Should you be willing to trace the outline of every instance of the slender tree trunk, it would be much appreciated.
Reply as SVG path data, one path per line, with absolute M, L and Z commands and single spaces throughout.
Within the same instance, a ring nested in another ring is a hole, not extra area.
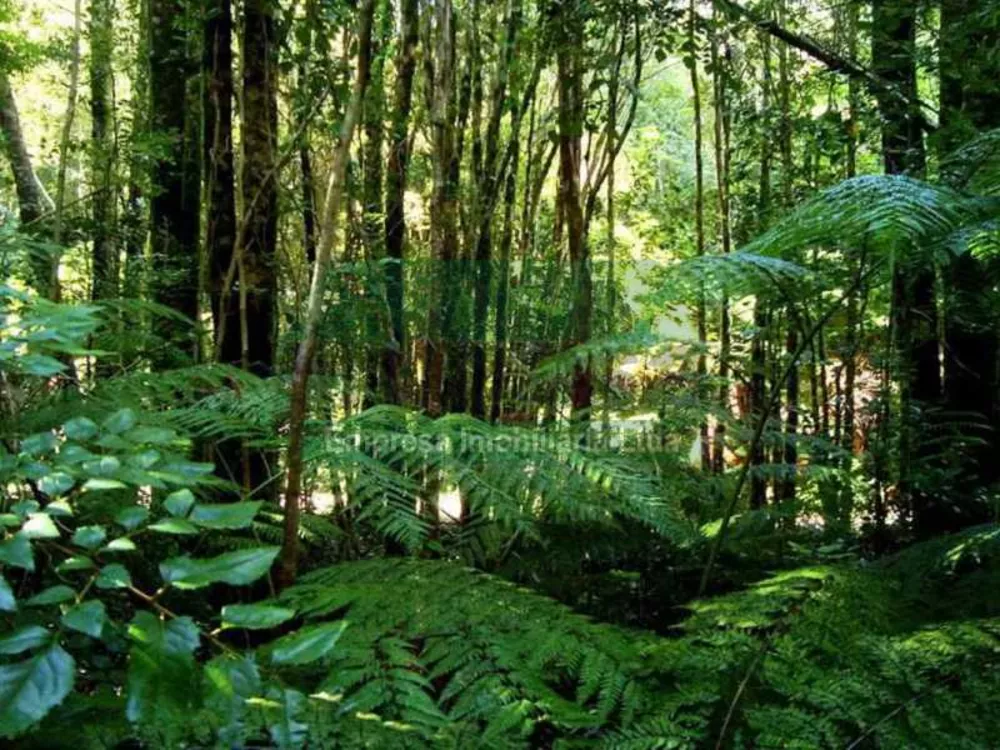
M 359 23 L 357 65 L 351 98 L 342 121 L 327 188 L 320 225 L 320 239 L 313 271 L 301 343 L 297 352 L 291 389 L 285 500 L 284 537 L 276 583 L 281 589 L 295 581 L 298 570 L 300 505 L 303 469 L 303 447 L 309 378 L 318 340 L 318 329 L 323 310 L 323 298 L 334 241 L 339 230 L 340 214 L 352 138 L 361 111 L 370 71 L 373 0 L 362 0 L 359 10 Z
M 967 431 L 978 444 L 968 449 L 969 469 L 975 479 L 961 490 L 967 494 L 975 491 L 980 484 L 994 482 L 1000 473 L 995 459 L 1000 442 L 997 410 L 998 352 L 997 316 L 991 305 L 991 273 L 987 263 L 967 251 L 954 256 L 945 272 L 948 292 L 944 312 L 944 388 L 947 407 L 964 424 L 979 423 Z M 940 58 L 941 124 L 939 143 L 942 158 L 976 133 L 1000 126 L 1000 92 L 997 87 L 1000 68 L 995 42 L 1000 26 L 995 6 L 984 0 L 943 0 L 941 7 Z M 982 513 L 966 507 L 952 526 L 985 521 Z
M 730 201 L 729 197 L 730 127 L 730 113 L 726 95 L 726 76 L 728 68 L 724 68 L 718 53 L 718 42 L 714 37 L 711 41 L 711 52 L 714 110 L 714 152 L 716 171 L 717 197 L 721 246 L 723 254 L 729 254 L 732 245 Z M 730 401 L 729 362 L 731 347 L 729 300 L 724 296 L 721 303 L 719 332 L 720 350 L 718 368 L 720 382 L 719 401 L 720 410 L 723 415 L 728 414 Z M 713 471 L 721 475 L 725 468 L 725 443 L 726 425 L 723 417 L 716 425 L 713 437 Z
M 401 0 L 401 22 L 396 62 L 396 77 L 385 185 L 385 233 L 386 253 L 389 260 L 385 270 L 386 297 L 389 310 L 391 338 L 382 353 L 382 373 L 383 399 L 388 403 L 400 403 L 402 399 L 400 374 L 406 343 L 404 320 L 404 269 L 406 233 L 406 221 L 404 201 L 410 152 L 410 143 L 408 134 L 418 38 L 418 0 Z
M 34 171 L 31 156 L 23 134 L 14 94 L 7 74 L 0 68 L 0 127 L 7 156 L 12 170 L 19 206 L 20 225 L 30 233 L 44 235 L 44 221 L 54 210 L 54 204 Z M 46 258 L 33 257 L 32 270 L 36 286 L 41 293 L 46 294 L 52 274 L 50 262 Z
M 584 7 L 578 0 L 569 0 L 563 4 L 554 19 L 556 31 L 558 82 L 558 135 L 560 158 L 560 189 L 565 217 L 572 285 L 571 323 L 570 346 L 585 343 L 591 337 L 593 297 L 589 251 L 586 238 L 580 188 L 581 144 L 584 123 L 583 74 L 582 70 Z M 571 387 L 571 406 L 574 420 L 582 424 L 589 423 L 592 398 L 592 375 L 590 358 L 574 365 Z
M 198 106 L 190 106 L 188 84 L 193 72 L 188 48 L 187 5 L 180 0 L 149 0 L 150 54 L 149 94 L 151 131 L 167 143 L 154 162 L 152 179 L 155 189 L 150 201 L 151 244 L 153 259 L 153 291 L 155 300 L 194 321 L 198 319 L 199 273 L 200 157 L 197 137 L 200 126 Z M 191 334 L 189 325 L 170 320 L 159 320 L 158 330 L 168 347 L 165 353 L 156 357 L 156 366 L 166 368 L 185 364 L 198 360 L 198 342 Z
M 894 267 L 893 290 L 893 317 L 894 337 L 902 371 L 900 401 L 899 451 L 900 455 L 898 488 L 901 502 L 914 513 L 914 520 L 919 533 L 931 533 L 938 530 L 939 503 L 913 485 L 913 459 L 927 454 L 926 446 L 916 436 L 911 414 L 912 408 L 932 406 L 940 400 L 941 388 L 934 270 L 925 266 L 914 267 L 903 260 Z M 910 103 L 916 96 L 916 6 L 902 0 L 876 0 L 873 6 L 872 54 L 876 73 L 894 85 L 907 99 L 882 92 L 878 97 L 882 126 L 882 142 L 884 167 L 886 174 L 905 174 L 922 177 L 925 166 L 925 154 L 921 126 L 922 114 Z
M 92 259 L 93 276 L 91 295 L 94 300 L 118 297 L 119 277 L 118 249 L 114 237 L 115 186 L 113 176 L 114 158 L 111 122 L 111 102 L 110 94 L 112 75 L 113 29 L 113 0 L 92 0 L 89 27 L 90 57 L 89 64 L 93 186 L 94 192 L 92 203 L 93 236 Z
M 206 12 L 204 28 L 204 141 L 208 208 L 206 215 L 206 252 L 209 264 L 211 305 L 215 330 L 223 333 L 223 347 L 220 353 L 220 361 L 239 366 L 241 358 L 239 309 L 234 305 L 228 305 L 224 321 L 222 307 L 223 287 L 233 256 L 236 231 L 235 198 L 234 188 L 235 180 L 232 132 L 233 72 L 232 63 L 232 13 L 230 0 L 215 0 Z M 237 298 L 238 290 L 235 284 L 229 291 L 230 299 Z
M 688 64 L 692 89 L 694 130 L 695 186 L 695 233 L 696 255 L 701 258 L 705 253 L 704 207 L 704 180 L 702 111 L 696 40 L 696 25 L 697 13 L 694 0 L 691 0 L 688 11 Z M 698 356 L 696 373 L 700 392 L 704 390 L 704 381 L 707 375 L 707 358 L 704 350 L 707 345 L 707 315 L 704 291 L 699 291 L 696 313 L 696 323 L 699 345 L 702 349 Z M 700 450 L 702 471 L 707 472 L 712 469 L 712 453 L 707 419 L 703 419 L 699 427 Z M 720 424 L 716 430 L 725 428 Z

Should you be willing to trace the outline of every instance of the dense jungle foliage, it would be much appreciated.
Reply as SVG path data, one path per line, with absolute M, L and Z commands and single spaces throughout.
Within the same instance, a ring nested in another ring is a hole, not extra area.
M 0 0 L 0 745 L 21 750 L 236 748 L 991 749 L 1000 738 L 1000 3 L 975 0 Z

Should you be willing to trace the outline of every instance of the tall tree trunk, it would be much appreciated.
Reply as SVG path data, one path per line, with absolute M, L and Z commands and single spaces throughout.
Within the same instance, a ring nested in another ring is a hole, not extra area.
M 278 131 L 277 93 L 278 83 L 278 49 L 275 24 L 276 0 L 247 0 L 244 7 L 243 44 L 243 107 L 242 130 L 243 152 L 241 185 L 247 230 L 242 255 L 241 292 L 246 298 L 246 329 L 251 333 L 241 359 L 250 370 L 261 376 L 269 376 L 273 371 L 276 329 L 277 282 L 276 273 L 277 211 L 278 184 L 276 179 Z
M 94 300 L 113 298 L 118 295 L 118 250 L 114 237 L 113 215 L 116 195 L 113 177 L 114 159 L 112 133 L 110 125 L 113 36 L 113 0 L 91 0 L 89 32 L 90 50 L 89 73 L 92 134 L 91 145 L 94 195 L 92 201 L 93 237 L 92 258 L 93 277 L 91 295 Z
M 0 127 L 7 156 L 13 175 L 19 206 L 20 223 L 25 230 L 35 234 L 44 234 L 43 222 L 54 210 L 54 204 L 34 171 L 31 156 L 23 134 L 15 98 L 7 73 L 0 67 Z M 50 262 L 45 258 L 33 257 L 32 271 L 36 285 L 41 293 L 46 294 L 52 273 Z
M 691 0 L 688 10 L 688 64 L 692 89 L 694 130 L 695 172 L 695 233 L 696 255 L 701 258 L 705 252 L 704 205 L 703 125 L 697 49 L 696 28 L 697 13 L 694 0 Z M 704 384 L 707 374 L 707 358 L 704 350 L 707 345 L 707 312 L 704 292 L 699 290 L 696 314 L 696 325 L 699 344 L 702 349 L 698 356 L 696 372 L 699 392 L 704 392 Z M 701 465 L 702 471 L 707 472 L 712 469 L 712 457 L 707 418 L 702 420 L 699 430 Z M 717 429 L 725 429 L 721 424 Z
M 235 180 L 232 128 L 232 106 L 234 90 L 232 50 L 232 9 L 230 0 L 212 0 L 206 11 L 204 26 L 204 150 L 207 202 L 205 243 L 210 275 L 209 286 L 214 328 L 223 338 L 219 358 L 224 363 L 239 366 L 242 360 L 239 307 L 230 303 L 222 310 L 223 290 L 233 256 L 236 237 Z M 227 299 L 235 300 L 239 293 L 235 282 L 228 291 Z
M 731 252 L 731 215 L 729 194 L 730 172 L 730 130 L 731 116 L 727 98 L 727 90 L 725 77 L 728 73 L 728 67 L 724 67 L 718 52 L 718 41 L 713 37 L 711 41 L 711 53 L 714 111 L 714 148 L 720 240 L 723 255 Z M 721 302 L 719 332 L 720 349 L 718 367 L 718 373 L 720 382 L 719 405 L 722 415 L 728 415 L 730 401 L 729 362 L 731 346 L 729 299 L 725 295 Z M 726 425 L 724 416 L 716 425 L 713 437 L 713 471 L 721 475 L 725 469 L 725 445 Z M 713 19 L 716 12 L 713 7 Z
M 396 77 L 385 183 L 385 232 L 386 254 L 389 260 L 385 270 L 386 297 L 389 311 L 391 340 L 387 343 L 382 355 L 382 375 L 383 399 L 388 403 L 400 403 L 402 399 L 400 373 L 406 344 L 404 316 L 404 269 L 406 233 L 405 198 L 410 142 L 408 136 L 418 38 L 418 0 L 401 0 L 401 21 L 396 61 Z
M 381 27 L 372 39 L 372 68 L 363 108 L 364 145 L 362 155 L 362 239 L 365 255 L 366 276 L 365 281 L 364 340 L 365 362 L 364 392 L 362 398 L 362 410 L 373 406 L 378 395 L 378 383 L 380 356 L 385 347 L 382 340 L 386 333 L 384 309 L 384 292 L 381 261 L 384 257 L 383 147 L 384 57 L 379 50 L 389 40 L 391 15 L 386 8 L 381 14 Z
M 940 400 L 941 388 L 934 270 L 925 266 L 914 267 L 903 259 L 895 265 L 893 283 L 893 322 L 896 348 L 903 372 L 900 399 L 900 455 L 898 488 L 901 502 L 913 512 L 918 533 L 930 533 L 937 528 L 940 504 L 913 484 L 913 460 L 927 455 L 926 444 L 916 438 L 912 416 L 913 407 L 933 406 Z M 906 174 L 921 177 L 926 167 L 921 125 L 922 115 L 910 102 L 916 98 L 917 86 L 916 59 L 916 6 L 904 0 L 876 0 L 873 6 L 872 57 L 875 72 L 902 93 L 904 97 L 882 92 L 877 96 L 882 125 L 883 166 L 887 174 Z
M 356 73 L 351 98 L 342 121 L 327 188 L 320 225 L 320 238 L 313 270 L 301 342 L 297 351 L 291 389 L 286 468 L 287 481 L 284 504 L 283 544 L 278 565 L 277 585 L 282 588 L 294 582 L 298 571 L 300 507 L 303 473 L 303 448 L 309 378 L 318 341 L 318 331 L 323 309 L 323 299 L 334 241 L 338 232 L 350 146 L 361 111 L 370 70 L 373 0 L 362 0 L 359 10 L 359 29 Z
M 584 122 L 584 103 L 582 59 L 584 47 L 584 5 L 578 0 L 566 0 L 554 17 L 558 79 L 558 136 L 560 159 L 560 194 L 565 217 L 572 285 L 571 330 L 568 343 L 573 346 L 585 343 L 591 337 L 593 296 L 589 251 L 586 239 L 580 189 L 581 145 Z M 592 398 L 592 378 L 591 361 L 574 363 L 571 386 L 571 406 L 574 420 L 583 424 L 589 423 Z
M 1000 423 L 997 413 L 998 347 L 997 316 L 991 305 L 992 273 L 987 263 L 968 252 L 955 255 L 945 273 L 948 291 L 944 313 L 944 389 L 947 408 L 963 424 L 980 423 L 968 431 L 977 444 L 968 449 L 970 475 L 974 475 L 974 481 L 961 489 L 966 493 L 974 492 L 977 484 L 994 482 L 1000 473 L 995 458 L 1000 441 L 997 434 Z M 1000 126 L 1000 91 L 997 86 L 1000 70 L 995 41 L 1000 30 L 1000 22 L 994 4 L 980 0 L 944 0 L 941 5 L 940 59 L 941 124 L 939 142 L 943 157 L 976 133 Z M 962 508 L 961 516 L 949 526 L 984 521 L 983 509 Z
M 167 143 L 154 162 L 152 178 L 154 189 L 150 204 L 151 242 L 153 258 L 153 291 L 156 301 L 195 321 L 198 317 L 199 257 L 198 250 L 200 203 L 200 155 L 198 146 L 199 106 L 191 106 L 188 94 L 188 83 L 193 73 L 189 51 L 187 4 L 179 0 L 149 0 L 150 54 L 149 94 L 151 131 Z M 154 363 L 159 367 L 172 367 L 197 361 L 198 345 L 188 325 L 169 319 L 161 319 L 157 327 L 168 348 Z
M 433 168 L 433 192 L 431 206 L 431 222 L 433 257 L 431 270 L 432 288 L 429 312 L 425 370 L 428 413 L 437 417 L 442 411 L 445 349 L 452 331 L 456 289 L 452 285 L 457 257 L 457 186 L 452 169 L 455 129 L 454 72 L 454 32 L 451 0 L 444 0 L 435 7 L 435 50 L 432 75 L 428 81 L 431 88 L 431 122 L 434 153 Z

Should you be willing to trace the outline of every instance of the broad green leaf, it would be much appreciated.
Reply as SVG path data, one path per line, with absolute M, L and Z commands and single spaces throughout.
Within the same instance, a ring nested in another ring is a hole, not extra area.
M 333 648 L 347 626 L 346 620 L 312 626 L 299 630 L 276 641 L 271 654 L 272 661 L 276 664 L 302 665 L 315 661 L 327 655 Z
M 218 740 L 226 746 L 238 747 L 244 745 L 244 732 L 243 719 L 248 707 L 248 700 L 261 693 L 261 681 L 258 667 L 252 656 L 239 656 L 222 655 L 211 660 L 205 666 L 205 672 L 207 690 L 206 706 L 220 721 L 218 732 Z
M 60 584 L 45 589 L 36 595 L 26 600 L 25 604 L 29 606 L 43 606 L 61 603 L 75 598 L 76 592 L 68 586 Z
M 161 533 L 177 535 L 183 535 L 198 534 L 198 529 L 188 521 L 182 518 L 166 518 L 158 522 L 149 526 L 150 530 Z
M 122 552 L 135 551 L 137 548 L 134 542 L 130 539 L 126 537 L 121 537 L 113 540 L 102 548 L 103 551 L 114 552 Z
M 80 464 L 94 458 L 94 454 L 90 451 L 83 447 L 75 444 L 64 444 L 59 453 L 59 460 L 65 464 Z
M 129 572 L 123 565 L 117 563 L 113 563 L 103 567 L 100 572 L 96 581 L 96 585 L 101 589 L 109 589 L 128 588 L 132 582 Z
M 56 567 L 57 572 L 67 572 L 91 569 L 95 567 L 95 563 L 90 558 L 82 556 L 73 556 L 65 560 Z
M 297 720 L 305 703 L 305 697 L 301 692 L 291 689 L 272 688 L 268 693 L 269 702 L 267 706 L 269 714 L 277 713 L 276 721 L 268 725 L 268 730 L 272 739 L 280 750 L 285 750 L 302 747 L 307 737 L 308 725 Z
M 90 476 L 96 478 L 107 478 L 117 473 L 121 467 L 121 463 L 119 459 L 114 456 L 104 456 L 100 458 L 84 462 L 81 469 Z
M 163 503 L 165 508 L 170 515 L 177 517 L 182 517 L 186 516 L 196 502 L 194 496 L 189 489 L 182 489 L 172 493 L 166 497 Z
M 51 432 L 43 432 L 28 436 L 21 441 L 20 449 L 22 453 L 32 456 L 40 455 L 51 452 L 57 447 L 58 441 L 55 435 Z
M 48 514 L 44 513 L 32 513 L 22 527 L 21 534 L 28 539 L 51 539 L 60 537 L 60 532 Z
M 0 525 L 10 528 L 11 527 L 20 527 L 22 520 L 20 517 L 13 513 L 4 513 L 0 515 Z
M 128 629 L 128 633 L 134 644 L 130 652 L 127 685 L 126 715 L 131 722 L 139 721 L 145 715 L 172 709 L 182 710 L 193 707 L 198 695 L 192 688 L 197 684 L 194 653 L 199 643 L 199 629 L 188 616 L 164 621 L 149 612 L 142 611 L 136 614 Z
M 129 408 L 124 408 L 114 413 L 105 420 L 102 425 L 105 430 L 113 434 L 119 434 L 131 429 L 135 426 L 137 419 L 135 412 Z
M 72 689 L 75 667 L 72 657 L 57 644 L 26 661 L 0 666 L 0 736 L 11 736 L 24 731 L 40 720 L 53 708 L 61 703 Z
M 13 590 L 4 576 L 0 573 L 0 611 L 12 612 L 16 610 L 16 599 Z
M 22 568 L 29 571 L 34 571 L 35 567 L 31 545 L 27 537 L 20 533 L 0 543 L 0 561 L 9 565 Z
M 114 490 L 126 489 L 127 485 L 120 481 L 112 479 L 102 478 L 91 478 L 86 481 L 83 486 L 83 491 L 92 492 Z
M 52 640 L 53 634 L 43 627 L 36 625 L 30 625 L 22 628 L 12 634 L 0 640 L 0 654 L 8 655 L 17 654 L 46 645 Z
M 11 510 L 21 518 L 22 520 L 27 518 L 32 513 L 39 511 L 41 506 L 38 502 L 32 499 L 20 501 L 11 506 Z
M 199 504 L 195 506 L 190 516 L 190 520 L 200 526 L 212 529 L 239 529 L 248 527 L 252 522 L 262 503 L 258 502 L 238 502 L 240 503 L 216 504 Z
M 104 604 L 98 600 L 89 600 L 75 606 L 70 609 L 62 616 L 61 621 L 64 626 L 99 639 L 106 617 Z
M 123 509 L 116 515 L 115 522 L 129 530 L 135 529 L 145 521 L 149 515 L 149 511 L 146 507 L 137 505 Z
M 98 431 L 98 427 L 91 419 L 84 417 L 76 417 L 63 424 L 63 430 L 67 437 L 72 440 L 81 440 L 85 441 L 90 439 L 97 435 Z
M 95 525 L 79 527 L 74 533 L 72 539 L 73 543 L 87 549 L 93 549 L 99 546 L 103 542 L 106 537 L 106 531 L 103 526 Z
M 161 575 L 165 581 L 180 588 L 189 589 L 199 588 L 214 583 L 227 583 L 233 585 L 248 585 L 266 574 L 280 550 L 278 546 L 254 548 L 227 553 L 208 559 L 194 559 L 187 556 L 177 557 L 164 561 L 160 566 Z
M 20 370 L 26 374 L 32 375 L 38 377 L 50 377 L 63 371 L 66 367 L 63 363 L 51 356 L 34 353 L 23 356 L 19 359 L 18 363 Z
M 64 493 L 73 487 L 75 483 L 74 478 L 66 473 L 57 471 L 42 478 L 38 483 L 39 490 L 49 496 L 57 496 Z
M 73 510 L 66 499 L 59 499 L 47 504 L 44 511 L 51 517 L 73 517 Z
M 236 604 L 223 607 L 222 614 L 222 628 L 266 629 L 274 627 L 293 618 L 297 612 L 293 609 L 278 606 L 259 604 Z
M 143 443 L 157 445 L 166 445 L 178 439 L 178 435 L 174 430 L 166 428 L 150 426 L 140 426 L 130 430 L 125 436 L 129 440 L 135 443 Z

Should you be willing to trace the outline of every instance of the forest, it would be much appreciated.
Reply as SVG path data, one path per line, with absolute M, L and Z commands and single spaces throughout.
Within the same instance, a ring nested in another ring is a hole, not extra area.
M 1000 3 L 990 0 L 0 0 L 0 746 L 14 750 L 477 748 L 984 750 L 1000 746 Z

